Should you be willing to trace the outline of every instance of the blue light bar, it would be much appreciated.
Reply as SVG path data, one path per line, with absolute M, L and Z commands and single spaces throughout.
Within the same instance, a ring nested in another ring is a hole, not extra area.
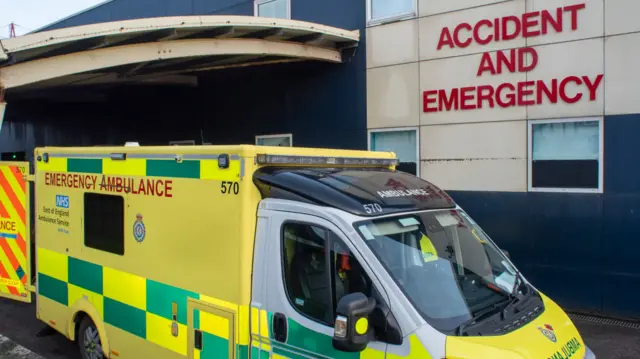
M 363 166 L 387 166 L 398 165 L 398 159 L 366 158 L 344 157 L 307 156 L 281 155 L 259 154 L 257 156 L 256 162 L 261 165 L 270 164 L 297 165 L 332 165 Z

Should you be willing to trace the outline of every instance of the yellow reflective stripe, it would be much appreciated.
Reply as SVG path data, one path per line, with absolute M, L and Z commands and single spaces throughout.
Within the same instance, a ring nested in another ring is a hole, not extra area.
M 36 161 L 38 171 L 55 172 L 67 172 L 67 158 L 49 157 L 49 161 L 46 163 L 43 161 Z
M 385 353 L 381 351 L 375 350 L 370 348 L 366 348 L 365 350 L 361 352 L 360 357 L 360 359 L 384 359 L 385 357 Z
M 66 255 L 62 254 L 39 247 L 37 253 L 38 267 L 38 271 L 48 276 L 64 282 L 68 282 L 68 260 Z
M 221 338 L 229 340 L 229 320 L 225 318 L 221 317 L 202 311 L 200 311 L 200 329 L 203 331 Z
M 218 168 L 218 160 L 200 160 L 200 178 L 203 179 L 225 181 L 235 181 L 239 180 L 240 174 L 240 160 L 232 160 L 229 164 L 229 168 L 223 169 Z
M 4 263 L 5 269 L 10 277 L 8 280 L 3 280 L 1 283 L 5 285 L 8 285 L 22 289 L 23 289 L 23 285 L 16 273 L 13 269 L 8 258 L 2 249 L 0 247 L 0 263 Z
M 201 351 L 198 349 L 194 349 L 193 354 L 193 358 L 196 359 L 200 359 L 201 355 Z
M 25 226 L 22 222 L 21 217 L 16 209 L 13 205 L 5 191 L 0 186 L 0 201 L 4 206 L 9 215 L 10 219 L 16 223 L 16 232 L 21 234 L 25 239 Z M 9 187 L 10 186 L 15 196 L 24 208 L 25 207 L 24 198 L 23 194 L 19 194 L 23 191 L 20 189 L 16 190 L 10 183 Z M 6 179 L 7 178 L 14 175 L 9 172 L 2 171 L 2 167 L 0 170 Z M 29 216 L 28 215 L 24 217 L 28 220 Z
M 5 278 L 0 278 L 0 286 L 1 284 L 0 289 L 6 288 L 6 286 L 18 287 L 21 288 L 22 286 L 22 282 L 18 280 L 7 279 Z M 4 258 L 0 258 L 1 261 Z
M 90 291 L 72 284 L 68 284 L 68 306 L 73 306 L 80 298 L 85 297 L 90 302 L 99 313 L 102 319 L 104 316 L 104 297 L 101 295 Z
M 260 336 L 264 337 L 265 338 L 269 338 L 269 331 L 268 320 L 267 311 L 263 310 L 260 310 Z
M 117 160 L 113 160 L 110 158 L 106 158 L 102 160 L 103 167 L 102 170 L 102 174 L 113 175 L 143 176 L 146 176 L 146 159 L 129 159 L 121 161 Z
M 27 270 L 26 257 L 26 256 L 22 254 L 22 251 L 18 245 L 16 240 L 7 240 L 6 242 L 20 265 L 25 271 Z M 24 235 L 21 237 L 25 238 Z M 5 263 L 10 263 L 8 262 L 2 262 Z M 28 247 L 29 243 L 27 243 Z M 30 282 L 30 280 L 27 281 Z
M 146 314 L 146 339 L 151 342 L 185 356 L 187 355 L 187 336 L 188 330 L 187 326 L 178 323 L 178 336 L 174 337 L 172 334 L 172 321 L 148 312 Z
M 249 306 L 243 305 L 239 306 L 238 325 L 236 325 L 236 340 L 237 344 L 242 345 L 249 345 L 249 339 L 246 333 L 249 333 L 249 322 L 250 318 L 249 311 Z
M 259 310 L 256 308 L 252 307 L 251 310 L 251 333 L 259 335 Z
M 123 272 L 107 267 L 103 267 L 103 294 L 105 296 L 137 308 L 146 311 L 146 279 L 135 275 Z
M 432 357 L 424 347 L 419 339 L 416 334 L 412 334 L 409 336 L 410 352 L 408 356 L 402 356 L 391 353 L 387 353 L 386 358 L 389 359 L 432 359 Z

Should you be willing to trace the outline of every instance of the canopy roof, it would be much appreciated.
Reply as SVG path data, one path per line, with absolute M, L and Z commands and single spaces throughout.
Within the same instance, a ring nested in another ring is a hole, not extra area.
M 191 72 L 231 67 L 304 60 L 315 60 L 339 63 L 343 61 L 343 50 L 356 47 L 360 38 L 359 30 L 352 31 L 301 21 L 248 16 L 183 16 L 179 17 L 162 17 L 100 23 L 35 33 L 0 41 L 0 88 L 8 89 L 20 87 L 46 87 L 54 85 L 98 83 L 122 81 L 148 81 L 172 75 L 179 75 Z

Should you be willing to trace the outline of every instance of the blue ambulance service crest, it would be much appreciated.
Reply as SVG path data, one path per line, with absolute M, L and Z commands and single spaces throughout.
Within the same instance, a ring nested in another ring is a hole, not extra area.
M 146 228 L 143 222 L 143 217 L 141 214 L 137 214 L 136 217 L 136 221 L 134 222 L 133 231 L 134 238 L 138 243 L 142 243 L 144 240 L 146 236 Z

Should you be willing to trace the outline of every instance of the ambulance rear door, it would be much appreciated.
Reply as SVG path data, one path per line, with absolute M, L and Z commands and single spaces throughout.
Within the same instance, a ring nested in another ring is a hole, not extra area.
M 30 192 L 27 177 L 29 173 L 29 162 L 7 162 L 1 161 L 0 166 L 0 297 L 12 299 L 23 302 L 31 302 L 31 272 L 30 219 L 30 205 L 29 198 Z

